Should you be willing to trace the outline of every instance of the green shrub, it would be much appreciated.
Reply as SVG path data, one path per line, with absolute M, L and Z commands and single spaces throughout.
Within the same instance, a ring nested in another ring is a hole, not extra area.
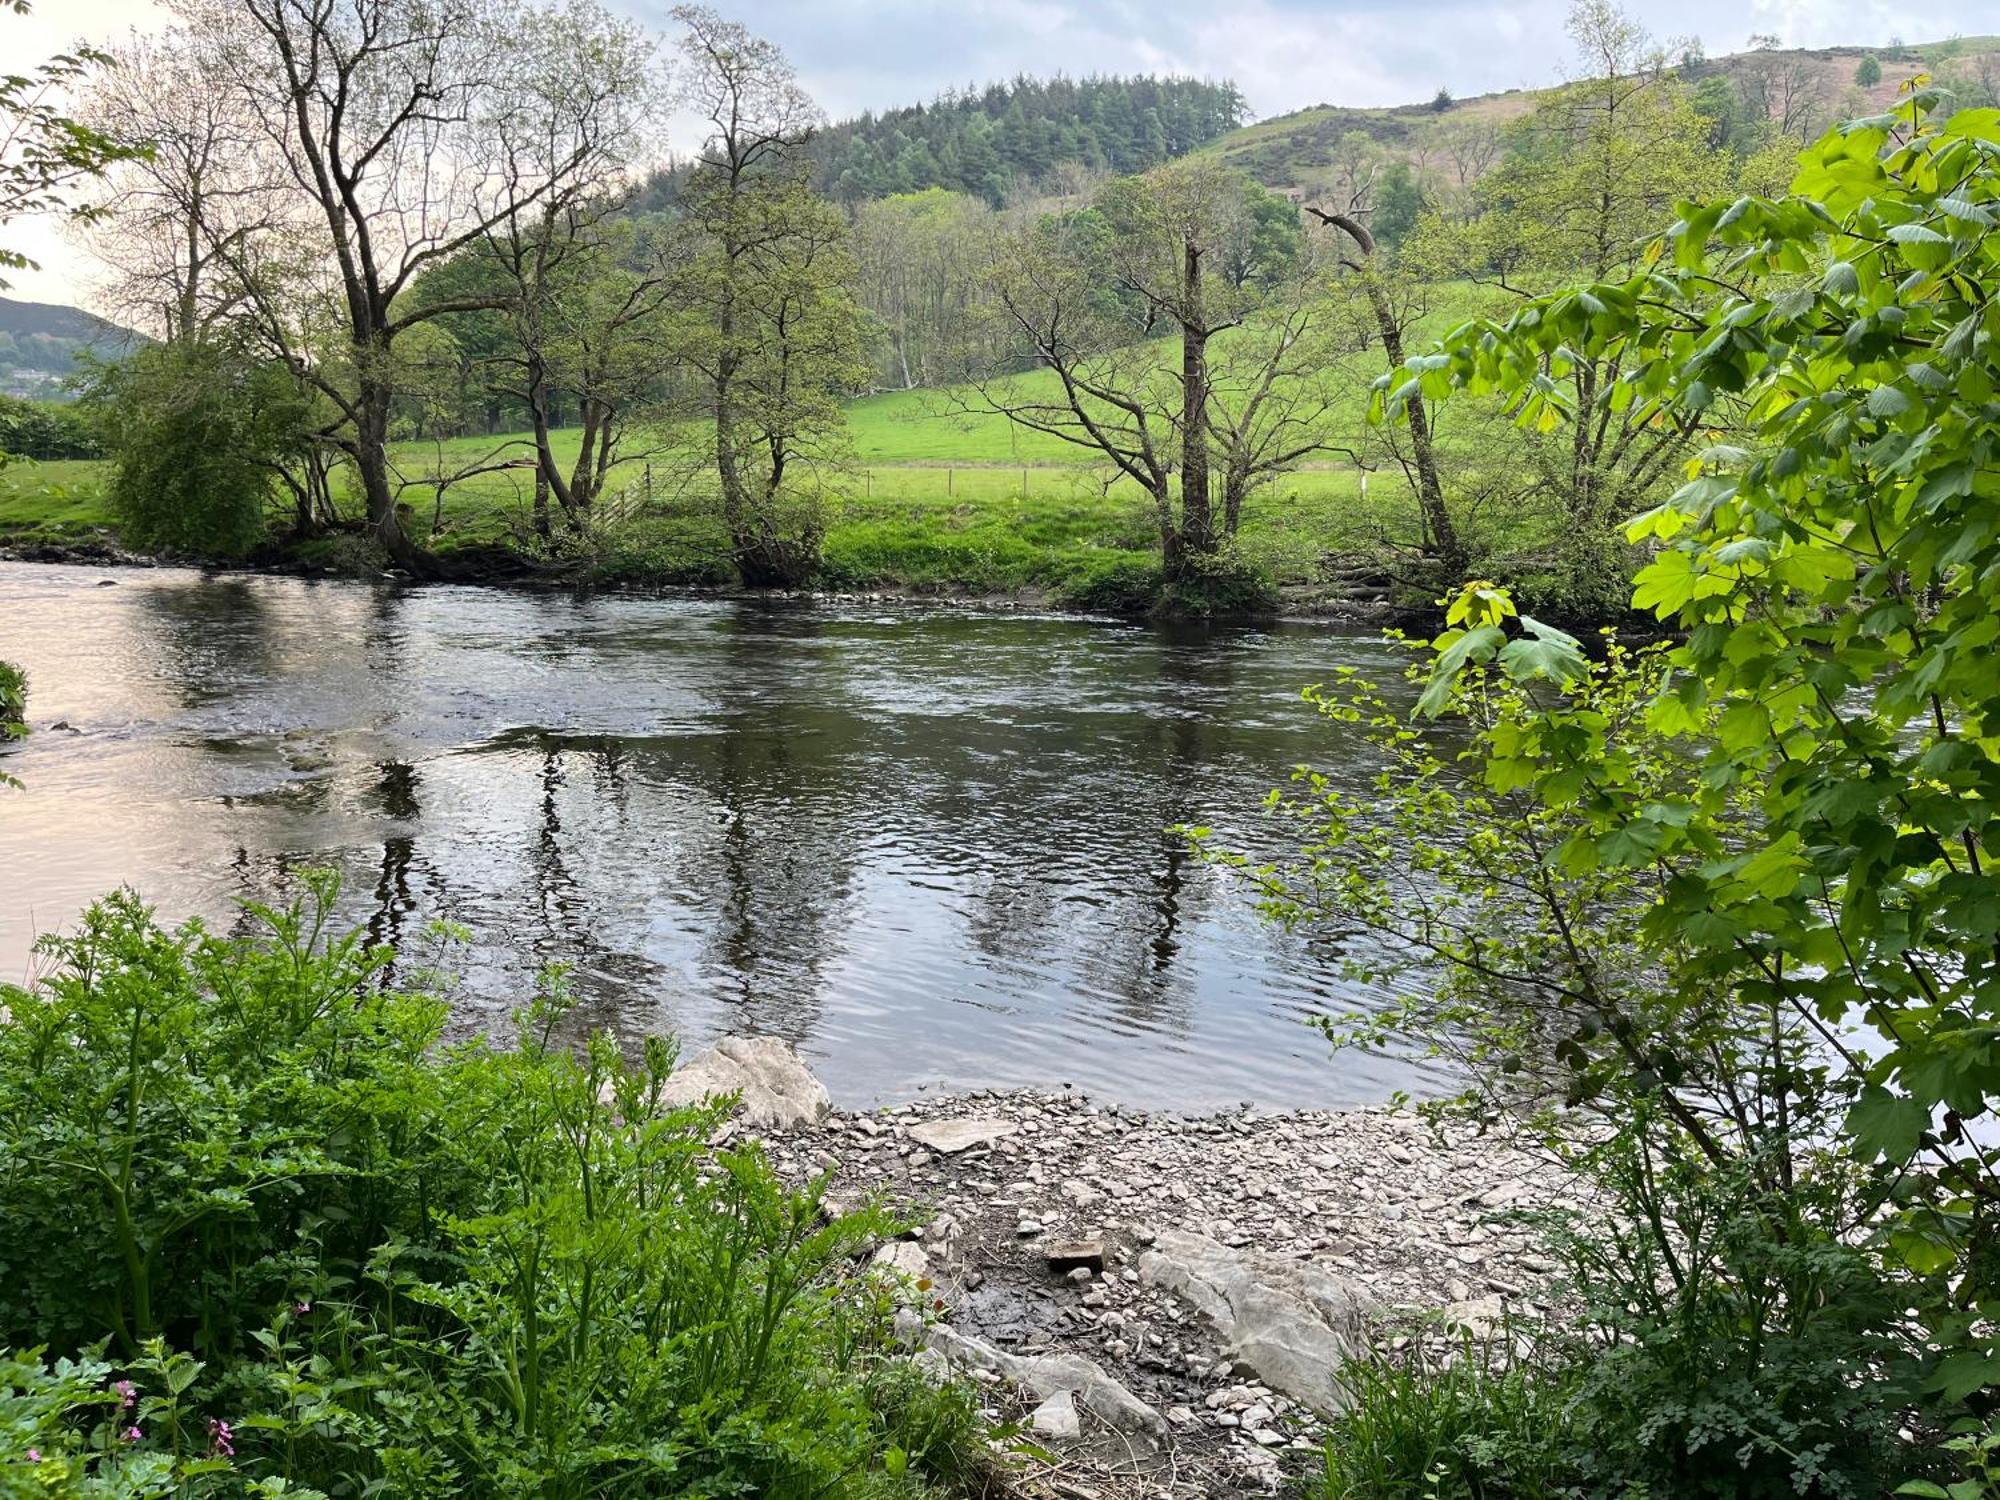
M 1129 555 L 1114 555 L 1091 562 L 1055 589 L 1055 601 L 1066 608 L 1106 614 L 1137 615 L 1150 611 L 1158 601 L 1164 583 L 1158 561 Z
M 313 876 L 309 898 L 285 909 L 249 908 L 257 936 L 226 941 L 193 924 L 168 932 L 129 892 L 105 900 L 46 950 L 56 972 L 34 991 L 0 990 L 13 1022 L 0 1029 L 0 1347 L 48 1346 L 70 1358 L 104 1346 L 149 1394 L 142 1363 L 165 1348 L 191 1351 L 202 1363 L 184 1391 L 191 1422 L 230 1422 L 242 1472 L 354 1495 L 840 1495 L 909 1493 L 923 1474 L 974 1462 L 970 1404 L 899 1377 L 888 1290 L 857 1267 L 859 1251 L 894 1227 L 880 1210 L 828 1216 L 815 1191 L 784 1186 L 756 1148 L 710 1149 L 725 1107 L 666 1108 L 659 1097 L 675 1056 L 658 1040 L 630 1065 L 606 1037 L 575 1050 L 556 1041 L 569 1007 L 554 976 L 511 1047 L 440 1045 L 444 1006 L 382 985 L 385 956 L 328 933 L 333 883 Z
M 251 358 L 217 345 L 170 344 L 145 347 L 122 364 L 105 368 L 87 397 L 114 463 L 109 494 L 125 540 L 136 547 L 209 556 L 238 557 L 252 549 L 265 533 L 265 509 L 278 494 L 282 462 L 304 443 L 310 405 L 288 370 L 279 362 Z
M 27 696 L 27 679 L 21 668 L 0 659 L 0 738 L 20 732 L 25 720 Z
M 1248 561 L 1232 548 L 1210 556 L 1195 556 L 1185 560 L 1178 574 L 1164 582 L 1154 612 L 1177 617 L 1254 617 L 1275 614 L 1280 602 L 1275 583 L 1266 569 Z
M 102 443 L 86 412 L 75 404 L 39 401 L 0 393 L 0 454 L 45 461 L 101 458 L 104 453 Z

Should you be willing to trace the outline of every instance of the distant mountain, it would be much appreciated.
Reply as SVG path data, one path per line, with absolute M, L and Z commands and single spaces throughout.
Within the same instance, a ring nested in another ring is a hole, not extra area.
M 78 356 L 87 352 L 100 358 L 114 358 L 145 342 L 144 336 L 73 306 L 23 301 L 0 297 L 0 393 L 54 399 L 67 399 L 64 383 L 78 370 Z

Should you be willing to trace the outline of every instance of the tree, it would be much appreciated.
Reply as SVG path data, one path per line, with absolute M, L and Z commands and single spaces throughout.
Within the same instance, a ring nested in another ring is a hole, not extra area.
M 1804 53 L 1783 51 L 1778 37 L 1760 34 L 1751 38 L 1751 51 L 1739 64 L 1738 85 L 1749 117 L 1797 143 L 1816 129 L 1826 97 L 1826 78 L 1813 58 Z
M 840 215 L 811 191 L 807 147 L 819 116 L 779 49 L 703 7 L 681 6 L 686 101 L 710 130 L 684 192 L 681 300 L 689 325 L 683 346 L 707 387 L 715 474 L 733 558 L 745 582 L 754 587 L 798 584 L 816 568 L 825 496 L 844 455 L 845 426 L 839 398 L 865 380 L 860 312 L 851 292 L 856 275 Z
M 119 139 L 66 114 L 62 101 L 68 91 L 114 60 L 97 48 L 81 46 L 43 61 L 30 72 L 0 74 L 0 229 L 22 215 L 51 212 L 74 218 L 88 218 L 91 208 L 77 201 L 77 191 L 114 163 L 142 157 L 147 149 L 144 143 Z M 4 272 L 34 269 L 36 264 L 21 252 L 0 244 L 0 287 L 7 285 Z M 0 6 L 22 16 L 30 12 L 29 0 L 14 0 Z
M 1493 286 L 1509 298 L 1528 299 L 1575 280 L 1606 281 L 1631 273 L 1651 226 L 1680 198 L 1721 191 L 1728 166 L 1709 145 L 1709 127 L 1642 29 L 1603 0 L 1578 0 L 1569 17 L 1584 79 L 1549 92 L 1509 133 L 1507 158 L 1475 188 L 1476 217 L 1459 225 L 1430 220 L 1406 255 L 1433 277 L 1462 277 Z M 1641 508 L 1669 472 L 1699 420 L 1683 412 L 1658 422 L 1623 409 L 1562 433 L 1528 433 L 1521 452 L 1537 490 L 1558 520 L 1548 559 L 1524 566 L 1547 572 L 1553 606 L 1582 617 L 1619 604 L 1623 563 L 1612 528 Z M 1624 373 L 1616 361 L 1578 360 L 1551 371 L 1577 407 L 1588 407 Z M 1419 411 L 1406 388 L 1392 404 L 1404 413 Z
M 257 122 L 228 87 L 214 57 L 205 54 L 189 32 L 174 29 L 153 40 L 135 37 L 117 67 L 97 75 L 81 95 L 78 113 L 106 137 L 144 141 L 148 150 L 111 167 L 105 196 L 93 206 L 98 228 L 89 236 L 93 251 L 120 274 L 114 295 L 129 317 L 171 340 L 198 339 L 237 309 L 243 289 L 231 269 L 246 240 L 273 227 L 279 214 L 278 179 L 266 154 Z
M 638 225 L 624 213 L 625 200 L 608 194 L 536 213 L 530 221 L 513 220 L 481 246 L 481 254 L 510 290 L 506 306 L 511 337 L 491 361 L 506 368 L 501 387 L 529 412 L 536 467 L 536 529 L 545 539 L 550 533 L 547 499 L 552 493 L 574 530 L 585 530 L 615 466 L 624 458 L 635 423 L 660 395 L 662 354 L 667 351 L 666 314 L 677 276 L 658 224 Z M 571 401 L 580 430 L 577 455 L 566 473 L 557 459 L 553 442 L 554 402 L 564 395 Z
M 1433 97 L 1429 107 L 1434 114 L 1441 114 L 1451 109 L 1454 102 L 1453 97 L 1447 88 L 1441 86 Z
M 957 399 L 1092 452 L 1146 493 L 1158 526 L 1168 586 L 1202 588 L 1233 532 L 1243 495 L 1327 445 L 1321 415 L 1342 372 L 1325 335 L 1337 312 L 1317 291 L 1318 266 L 1308 254 L 1295 255 L 1290 275 L 1264 284 L 1230 277 L 1227 252 L 1257 196 L 1242 176 L 1214 160 L 1192 159 L 1110 184 L 1088 209 L 1047 215 L 1003 244 L 988 276 L 990 330 L 980 346 L 1000 354 Z M 1218 369 L 1217 340 L 1230 337 Z M 1019 377 L 1023 363 L 1044 374 Z
M 1678 627 L 1681 641 L 1622 723 L 1684 745 L 1671 778 L 1633 778 L 1631 756 L 1605 753 L 1609 722 L 1545 698 L 1492 745 L 1488 780 L 1567 812 L 1550 869 L 1631 879 L 1642 894 L 1636 938 L 1653 956 L 1651 1015 L 1675 1023 L 1721 1000 L 1810 1038 L 1809 1061 L 1765 1078 L 1777 1148 L 1751 1163 L 1770 1193 L 1787 1190 L 1793 1120 L 1822 1117 L 1847 1171 L 1861 1174 L 1863 1218 L 1840 1231 L 1905 1270 L 1928 1320 L 1928 1394 L 1944 1406 L 1995 1384 L 2000 1274 L 1992 1255 L 2000 1181 L 1983 1137 L 2000 1092 L 2000 891 L 1991 643 L 2000 614 L 2000 534 L 1993 526 L 2000 430 L 1990 417 L 2000 355 L 1982 329 L 2000 277 L 1990 251 L 2000 197 L 2000 118 L 1978 109 L 1939 118 L 1939 94 L 1919 91 L 1895 115 L 1841 127 L 1804 153 L 1789 196 L 1691 204 L 1636 276 L 1542 299 L 1509 320 L 1467 327 L 1415 378 L 1438 387 L 1517 392 L 1523 418 L 1584 426 L 1619 408 L 1697 418 L 1726 390 L 1744 409 L 1741 437 L 1705 450 L 1682 488 L 1632 524 L 1630 535 L 1658 549 L 1636 580 L 1633 603 Z M 1443 645 L 1429 701 L 1443 702 L 1466 665 L 1491 660 L 1576 672 L 1485 618 Z M 1543 372 L 1573 361 L 1615 361 L 1621 375 L 1583 407 L 1556 400 Z M 1574 1038 L 1571 1068 L 1608 1078 L 1632 1040 L 1610 1028 Z M 1715 1075 L 1668 1048 L 1687 1081 L 1650 1067 L 1651 1085 L 1692 1110 Z
M 1405 469 L 1417 498 L 1424 529 L 1423 542 L 1448 577 L 1458 574 L 1468 562 L 1468 553 L 1446 499 L 1432 431 L 1432 418 L 1421 397 L 1405 402 L 1402 413 L 1409 433 L 1409 456 Z M 1308 205 L 1309 212 L 1350 241 L 1354 254 L 1345 261 L 1362 289 L 1392 372 L 1402 366 L 1405 358 L 1404 334 L 1409 321 L 1392 293 L 1373 233 L 1350 212 Z
M 938 384 L 945 380 L 945 360 L 968 316 L 979 263 L 999 231 L 992 211 L 976 198 L 935 188 L 865 203 L 855 215 L 853 242 L 859 273 L 858 292 L 863 306 L 880 322 L 885 334 L 874 376 L 876 384 L 907 389 Z
M 319 251 L 337 286 L 350 351 L 343 384 L 315 366 L 308 373 L 346 419 L 328 438 L 354 463 L 373 534 L 396 562 L 417 572 L 433 572 L 434 561 L 406 534 L 387 448 L 394 402 L 394 343 L 399 336 L 464 304 L 413 302 L 408 296 L 422 272 L 479 240 L 531 205 L 558 206 L 587 194 L 619 166 L 635 142 L 648 50 L 636 29 L 611 19 L 593 0 L 450 0 L 175 0 L 179 11 L 214 58 L 317 220 Z M 285 310 L 261 298 L 258 309 L 275 343 Z
M 1864 56 L 1855 69 L 1854 80 L 1857 85 L 1865 89 L 1877 87 L 1882 79 L 1882 69 L 1879 59 L 1872 53 Z

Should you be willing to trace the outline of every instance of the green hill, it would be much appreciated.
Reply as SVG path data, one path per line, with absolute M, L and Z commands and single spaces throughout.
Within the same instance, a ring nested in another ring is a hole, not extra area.
M 1927 72 L 1955 91 L 1964 105 L 2000 103 L 2000 37 L 1981 36 L 1903 47 L 1766 48 L 1712 58 L 1690 54 L 1676 69 L 1714 107 L 1731 109 L 1733 123 L 1752 124 L 1760 117 L 1797 134 L 1812 135 L 1836 119 L 1888 108 L 1911 77 Z M 1371 109 L 1324 103 L 1243 126 L 1200 148 L 1234 163 L 1271 188 L 1306 197 L 1334 189 L 1356 134 L 1387 157 L 1441 175 L 1462 187 L 1499 157 L 1487 136 L 1532 109 L 1537 90 L 1516 89 L 1464 98 Z M 1880 80 L 1865 89 L 1855 81 L 1863 60 L 1871 55 L 1880 64 Z
M 64 384 L 77 370 L 79 357 L 86 353 L 112 358 L 142 341 L 143 336 L 73 306 L 24 301 L 0 297 L 0 393 L 58 400 L 66 395 Z

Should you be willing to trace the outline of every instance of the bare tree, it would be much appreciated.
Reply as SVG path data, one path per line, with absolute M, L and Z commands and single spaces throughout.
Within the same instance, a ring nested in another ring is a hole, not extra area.
M 975 335 L 979 348 L 1001 352 L 1003 362 L 976 369 L 956 398 L 965 410 L 996 414 L 1094 453 L 1145 492 L 1156 517 L 1165 572 L 1175 582 L 1197 575 L 1233 534 L 1244 500 L 1259 484 L 1329 446 L 1320 418 L 1331 404 L 1329 344 L 1320 337 L 1328 304 L 1311 285 L 1311 261 L 1294 258 L 1280 281 L 1231 280 L 1219 262 L 1251 187 L 1239 174 L 1206 159 L 1180 162 L 1108 186 L 1091 209 L 1048 216 L 1004 241 L 988 275 L 988 314 L 1008 336 Z
M 394 390 L 393 344 L 400 334 L 449 312 L 495 305 L 490 297 L 432 303 L 408 296 L 422 271 L 490 234 L 530 204 L 560 204 L 592 191 L 622 164 L 635 143 L 648 48 L 637 29 L 613 19 L 592 0 L 173 0 L 180 14 L 211 53 L 323 228 L 323 247 L 335 272 L 350 349 L 343 381 L 316 370 L 313 377 L 346 420 L 329 438 L 351 459 L 366 501 L 369 525 L 393 560 L 416 572 L 431 573 L 434 561 L 411 539 L 401 519 L 388 449 Z
M 79 116 L 104 133 L 149 143 L 149 152 L 119 164 L 107 176 L 107 194 L 87 232 L 92 251 L 118 273 L 113 295 L 126 316 L 174 341 L 199 338 L 237 307 L 242 293 L 231 264 L 246 239 L 273 227 L 283 209 L 257 123 L 186 30 L 171 30 L 153 39 L 134 35 L 121 51 L 119 65 L 98 75 L 80 97 Z
M 1782 50 L 1781 39 L 1774 35 L 1762 34 L 1750 37 L 1750 54 L 1738 63 L 1737 82 L 1747 113 L 1754 119 L 1768 122 L 1781 135 L 1802 140 L 1809 136 L 1825 104 L 1828 91 L 1826 75 L 1817 62 L 1803 52 Z

